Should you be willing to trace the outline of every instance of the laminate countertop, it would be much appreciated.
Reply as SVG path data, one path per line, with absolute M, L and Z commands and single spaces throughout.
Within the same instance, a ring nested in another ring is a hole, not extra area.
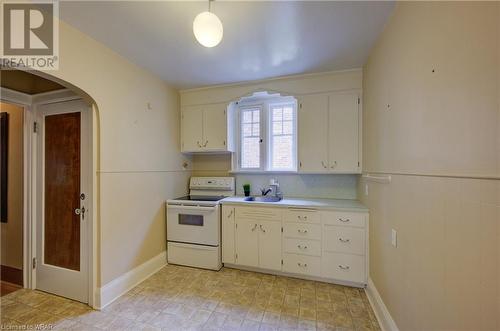
M 285 197 L 281 200 L 277 202 L 249 201 L 245 201 L 245 196 L 235 196 L 233 197 L 228 197 L 220 200 L 220 203 L 224 205 L 233 205 L 256 206 L 291 208 L 305 208 L 328 209 L 343 211 L 362 212 L 368 212 L 368 208 L 357 200 L 351 199 L 327 199 L 305 198 L 289 198 Z

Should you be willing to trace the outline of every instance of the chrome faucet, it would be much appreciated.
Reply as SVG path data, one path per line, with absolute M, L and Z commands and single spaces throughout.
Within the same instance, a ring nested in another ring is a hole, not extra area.
M 283 197 L 283 193 L 281 192 L 279 187 L 279 183 L 277 179 L 271 179 L 270 182 L 269 188 L 265 189 L 261 189 L 262 195 L 265 196 L 269 193 L 272 192 L 275 197 L 280 199 Z

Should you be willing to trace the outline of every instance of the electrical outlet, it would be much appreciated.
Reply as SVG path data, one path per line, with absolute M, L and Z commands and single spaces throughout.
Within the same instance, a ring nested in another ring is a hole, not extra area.
M 397 231 L 394 229 L 392 229 L 391 234 L 391 243 L 393 247 L 397 247 Z
M 368 184 L 366 182 L 365 185 L 365 192 L 364 190 L 365 196 L 368 196 L 369 192 Z

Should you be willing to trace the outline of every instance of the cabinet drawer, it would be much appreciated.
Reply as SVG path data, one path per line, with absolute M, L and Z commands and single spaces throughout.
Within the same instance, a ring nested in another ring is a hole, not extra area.
M 278 208 L 246 207 L 235 207 L 235 214 L 236 218 L 243 219 L 272 220 L 281 221 L 282 217 L 282 210 Z
M 321 225 L 317 224 L 295 223 L 286 222 L 283 224 L 284 230 L 284 236 L 286 237 L 306 239 L 312 239 L 321 240 Z
M 349 281 L 359 283 L 366 283 L 365 266 L 365 257 L 363 256 L 339 253 L 324 252 L 322 258 L 322 277 L 331 278 L 339 280 Z
M 361 213 L 343 212 L 322 212 L 322 218 L 323 224 L 329 224 L 342 226 L 365 227 L 365 214 Z
M 321 256 L 321 241 L 298 239 L 286 238 L 284 244 L 284 248 L 285 252 L 289 253 L 302 254 L 316 256 Z
M 297 274 L 302 274 L 314 276 L 321 276 L 321 258 L 317 257 L 302 255 L 293 254 L 285 253 L 283 256 L 283 271 L 292 273 Z
M 285 211 L 285 213 L 284 218 L 286 222 L 290 222 L 311 223 L 320 223 L 320 216 L 319 212 L 315 210 L 305 209 L 289 209 Z
M 325 224 L 323 227 L 323 245 L 325 251 L 337 252 L 354 254 L 365 255 L 365 229 Z

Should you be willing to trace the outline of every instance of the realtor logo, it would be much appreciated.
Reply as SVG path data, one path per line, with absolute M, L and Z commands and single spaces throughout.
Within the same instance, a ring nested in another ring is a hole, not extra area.
M 2 36 L 2 58 L 0 63 L 3 69 L 22 67 L 44 70 L 53 70 L 57 69 L 58 61 L 58 4 L 56 1 L 32 2 L 10 2 L 6 1 L 2 3 L 2 11 L 1 15 L 3 31 Z

